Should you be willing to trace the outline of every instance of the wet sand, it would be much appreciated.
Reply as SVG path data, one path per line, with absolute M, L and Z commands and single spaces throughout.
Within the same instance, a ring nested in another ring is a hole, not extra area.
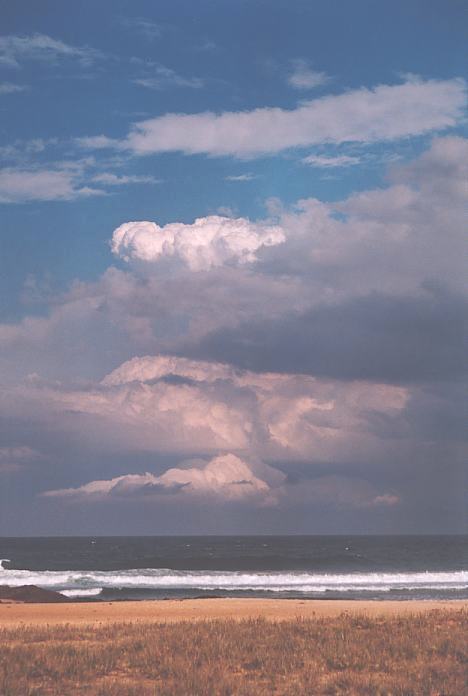
M 44 604 L 0 603 L 0 627 L 10 627 L 24 624 L 33 625 L 52 625 L 67 624 L 74 625 L 137 622 L 155 623 L 220 619 L 247 619 L 260 617 L 274 621 L 280 621 L 298 618 L 315 618 L 336 616 L 344 613 L 386 617 L 431 611 L 436 609 L 453 610 L 468 609 L 468 600 L 436 601 L 373 601 L 327 600 L 227 599 L 214 599 L 147 601 L 96 602 L 56 604 Z

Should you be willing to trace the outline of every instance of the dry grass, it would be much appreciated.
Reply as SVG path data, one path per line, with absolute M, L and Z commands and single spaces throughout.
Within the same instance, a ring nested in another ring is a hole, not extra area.
M 337 618 L 299 620 L 275 623 L 263 620 L 182 622 L 169 624 L 121 624 L 81 627 L 26 627 L 0 630 L 0 696 L 25 696 L 83 694 L 95 696 L 146 696 L 150 694 L 182 696 L 227 696 L 231 694 L 250 696 L 278 694 L 301 695 L 335 694 L 381 696 L 386 695 L 461 696 L 468 693 L 466 679 L 466 633 L 468 614 L 463 610 L 449 612 L 439 611 L 397 618 L 367 618 L 363 616 L 343 615 Z

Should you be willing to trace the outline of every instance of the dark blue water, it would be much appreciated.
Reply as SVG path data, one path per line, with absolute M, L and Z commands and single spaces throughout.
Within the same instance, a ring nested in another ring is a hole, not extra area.
M 60 591 L 72 597 L 103 599 L 130 598 L 134 599 L 209 596 L 300 597 L 390 599 L 468 598 L 468 536 L 459 536 L 200 536 L 196 537 L 97 537 L 63 538 L 0 538 L 0 583 L 12 586 L 31 584 Z

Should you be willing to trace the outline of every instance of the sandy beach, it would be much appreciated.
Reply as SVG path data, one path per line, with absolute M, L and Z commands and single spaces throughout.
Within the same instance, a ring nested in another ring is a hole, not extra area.
M 130 622 L 158 623 L 218 619 L 247 619 L 259 617 L 273 621 L 287 621 L 298 617 L 307 618 L 336 617 L 344 613 L 351 614 L 364 614 L 370 617 L 383 616 L 387 617 L 429 612 L 437 609 L 450 610 L 468 609 L 468 601 L 375 601 L 329 600 L 225 599 L 210 598 L 208 599 L 149 601 L 93 602 L 57 604 L 46 604 L 0 603 L 0 626 L 37 625 L 82 625 L 92 623 L 104 624 Z

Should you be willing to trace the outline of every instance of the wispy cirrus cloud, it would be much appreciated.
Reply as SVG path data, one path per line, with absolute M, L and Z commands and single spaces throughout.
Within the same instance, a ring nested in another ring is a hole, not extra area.
M 43 459 L 42 455 L 37 451 L 28 446 L 20 445 L 21 446 L 0 447 L 0 474 L 15 472 L 27 466 L 33 462 Z
M 19 68 L 23 61 L 38 61 L 55 62 L 62 58 L 76 59 L 83 67 L 87 67 L 105 56 L 101 51 L 87 46 L 74 46 L 44 34 L 37 33 L 32 35 L 8 35 L 0 36 L 0 64 L 13 68 Z
M 160 90 L 175 87 L 197 89 L 204 87 L 204 80 L 198 77 L 185 77 L 179 74 L 174 70 L 162 65 L 157 65 L 151 72 L 149 76 L 134 79 L 133 82 L 138 85 L 149 89 Z
M 164 29 L 163 25 L 162 25 L 144 17 L 138 17 L 128 18 L 129 17 L 119 19 L 119 23 L 124 27 L 135 31 L 146 38 L 152 40 L 160 38 L 162 36 Z
M 249 173 L 243 173 L 245 174 L 233 175 L 229 175 L 225 177 L 226 182 L 227 181 L 240 182 L 246 181 L 250 181 L 256 178 L 255 174 Z
M 84 149 L 98 150 L 103 149 L 122 149 L 121 142 L 117 139 L 111 138 L 104 135 L 99 135 L 97 136 L 87 136 L 75 138 L 75 143 L 80 147 Z
M 35 201 L 72 200 L 79 198 L 98 195 L 104 195 L 104 191 L 81 184 L 77 172 L 73 169 L 44 167 L 35 169 L 9 168 L 0 169 L 0 203 L 22 203 Z
M 342 155 L 330 157 L 318 155 L 310 155 L 302 159 L 302 162 L 311 166 L 319 168 L 327 168 L 346 167 L 359 164 L 361 162 L 361 158 L 354 156 Z
M 288 76 L 287 81 L 290 86 L 299 90 L 308 90 L 326 84 L 331 79 L 325 72 L 317 71 L 311 68 L 308 62 L 302 59 L 297 59 L 292 61 L 292 69 Z
M 130 184 L 157 184 L 161 183 L 161 180 L 151 176 L 141 175 L 117 175 L 113 173 L 105 172 L 93 176 L 91 180 L 97 183 L 109 186 L 120 186 Z
M 8 94 L 20 92 L 24 91 L 28 89 L 28 85 L 21 85 L 9 82 L 0 83 L 0 95 L 4 94 Z
M 466 82 L 461 79 L 416 81 L 412 79 L 402 84 L 378 86 L 372 89 L 362 88 L 345 92 L 339 95 L 330 95 L 306 102 L 291 110 L 269 107 L 242 112 L 183 114 L 169 113 L 163 116 L 135 123 L 126 138 L 118 142 L 101 135 L 81 139 L 82 145 L 90 147 L 119 147 L 140 155 L 162 152 L 180 151 L 186 154 L 205 154 L 213 156 L 232 156 L 244 158 L 273 154 L 289 149 L 329 143 L 336 144 L 351 142 L 366 144 L 415 136 L 456 126 L 463 116 L 466 98 Z

